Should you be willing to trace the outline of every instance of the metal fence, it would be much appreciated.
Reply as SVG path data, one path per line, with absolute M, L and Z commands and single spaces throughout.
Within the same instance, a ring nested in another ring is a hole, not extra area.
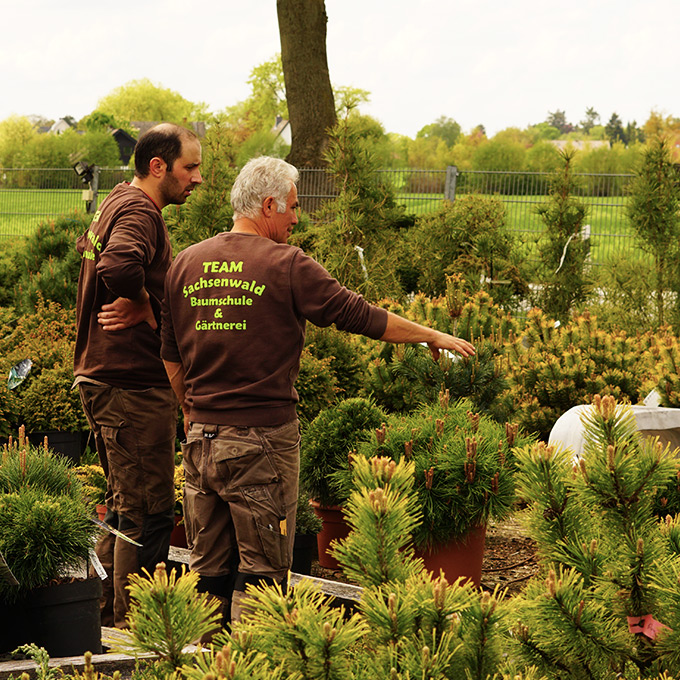
M 453 200 L 458 196 L 469 194 L 494 195 L 505 203 L 507 228 L 529 241 L 538 237 L 544 229 L 535 207 L 545 202 L 549 193 L 551 175 L 546 173 L 491 171 L 461 171 L 451 166 L 442 170 L 412 169 L 392 169 L 379 171 L 382 182 L 393 190 L 397 201 L 410 213 L 421 214 L 433 211 L 441 206 L 444 199 Z M 88 189 L 72 169 L 0 169 L 0 239 L 28 234 L 39 222 L 78 210 L 84 211 L 89 202 L 82 192 Z M 593 262 L 600 262 L 609 256 L 631 247 L 633 235 L 626 217 L 626 187 L 633 175 L 609 174 L 577 174 L 578 194 L 589 207 L 587 227 L 591 235 Z M 301 169 L 300 202 L 304 210 L 314 208 L 337 195 L 332 179 L 324 169 Z M 128 168 L 100 168 L 98 175 L 97 199 L 99 203 L 118 182 L 132 179 L 132 170 Z
M 380 171 L 381 180 L 392 188 L 398 201 L 409 213 L 420 214 L 439 209 L 444 199 L 452 201 L 458 196 L 473 194 L 498 197 L 505 205 L 507 228 L 530 244 L 536 241 L 546 228 L 536 211 L 537 206 L 546 202 L 549 195 L 552 173 L 493 171 L 460 171 L 453 165 L 443 170 L 393 169 Z M 583 231 L 591 237 L 591 262 L 601 264 L 612 256 L 630 250 L 634 245 L 634 235 L 627 219 L 627 187 L 634 174 L 596 174 L 576 173 L 574 177 L 576 188 L 575 194 L 589 207 Z M 300 200 L 302 207 L 335 197 L 325 171 L 320 169 L 303 169 L 301 173 L 301 187 Z
M 91 199 L 87 193 L 90 189 L 71 168 L 48 169 L 38 168 L 28 168 L 12 169 L 0 168 L 0 238 L 23 236 L 29 233 L 41 222 L 78 211 L 85 211 Z M 118 182 L 132 179 L 132 169 L 125 168 L 100 168 L 98 175 L 98 197 L 100 201 Z

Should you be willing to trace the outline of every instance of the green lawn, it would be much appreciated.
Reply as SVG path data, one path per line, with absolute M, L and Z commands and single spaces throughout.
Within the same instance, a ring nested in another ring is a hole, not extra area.
M 17 189 L 13 190 L 0 190 L 0 239 L 27 235 L 41 222 L 64 214 L 86 210 L 81 190 L 49 190 Z M 634 256 L 638 249 L 635 244 L 634 233 L 626 215 L 626 197 L 589 197 L 582 199 L 591 207 L 586 223 L 591 225 L 592 262 L 603 263 L 612 255 L 624 253 Z M 544 225 L 535 211 L 536 206 L 545 201 L 547 196 L 500 196 L 506 208 L 506 223 L 508 228 L 519 235 L 526 244 L 528 255 L 535 251 L 535 240 L 544 232 Z M 397 194 L 397 202 L 405 205 L 407 212 L 418 215 L 435 210 L 441 203 L 441 194 L 404 194 Z M 100 192 L 99 197 L 100 203 L 108 192 Z
M 85 211 L 86 205 L 82 198 L 82 190 L 61 190 L 14 189 L 10 190 L 0 190 L 0 239 L 29 235 L 39 223 L 64 215 Z M 99 192 L 99 202 L 104 199 L 108 192 Z

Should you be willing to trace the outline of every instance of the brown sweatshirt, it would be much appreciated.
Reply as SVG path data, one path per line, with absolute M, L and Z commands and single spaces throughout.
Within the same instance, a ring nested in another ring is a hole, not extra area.
M 223 233 L 186 249 L 177 256 L 168 274 L 163 305 L 162 344 L 161 354 L 164 360 L 182 364 L 185 372 L 186 395 L 193 422 L 247 426 L 278 425 L 293 419 L 298 398 L 294 386 L 304 342 L 306 320 L 323 327 L 334 323 L 340 329 L 378 339 L 384 335 L 388 314 L 339 284 L 324 268 L 298 248 L 255 235 L 236 233 Z
M 173 259 L 167 230 L 160 209 L 141 189 L 122 182 L 114 188 L 95 215 L 89 228 L 77 241 L 77 249 L 83 256 L 77 294 L 77 334 L 74 363 L 74 372 L 78 380 L 89 379 L 127 389 L 143 389 L 151 387 L 167 387 L 169 383 L 160 356 L 160 331 L 154 331 L 146 322 L 122 331 L 103 331 L 96 318 L 103 304 L 113 302 L 117 297 L 136 298 L 146 287 L 159 327 L 165 275 Z

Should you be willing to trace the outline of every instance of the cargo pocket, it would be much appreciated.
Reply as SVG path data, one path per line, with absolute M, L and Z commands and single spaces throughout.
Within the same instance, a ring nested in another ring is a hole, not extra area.
M 262 551 L 273 571 L 279 571 L 290 568 L 288 533 L 285 531 L 286 519 L 281 500 L 281 493 L 280 483 L 266 486 L 248 486 L 241 489 L 243 496 L 248 504 L 257 532 Z
M 227 486 L 233 489 L 245 486 L 267 485 L 279 481 L 279 475 L 268 454 L 259 440 L 255 441 L 246 439 L 214 439 L 211 444 L 212 456 L 215 463 Z
M 121 441 L 122 433 L 119 427 L 101 426 L 100 430 L 102 439 L 104 443 L 109 470 L 109 477 L 108 481 L 111 487 L 113 510 L 125 514 L 135 510 L 143 504 L 137 492 L 138 481 L 137 476 L 138 468 L 135 456 L 129 452 Z

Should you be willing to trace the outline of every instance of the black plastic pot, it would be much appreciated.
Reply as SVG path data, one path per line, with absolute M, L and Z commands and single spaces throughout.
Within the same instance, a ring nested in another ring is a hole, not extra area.
M 100 602 L 102 586 L 99 577 L 83 580 L 55 584 L 33 590 L 16 603 L 0 605 L 0 652 L 10 652 L 20 645 L 33 643 L 45 648 L 51 657 L 78 656 L 87 651 L 97 654 L 102 652 L 101 637 Z
M 65 432 L 54 430 L 47 431 L 36 431 L 28 433 L 27 436 L 31 444 L 35 446 L 41 446 L 46 436 L 48 440 L 48 446 L 57 453 L 72 461 L 73 465 L 78 465 L 87 445 L 89 432 Z
M 291 571 L 297 574 L 306 575 L 311 575 L 311 569 L 313 560 L 316 556 L 317 552 L 317 534 L 296 534 L 294 544 Z

